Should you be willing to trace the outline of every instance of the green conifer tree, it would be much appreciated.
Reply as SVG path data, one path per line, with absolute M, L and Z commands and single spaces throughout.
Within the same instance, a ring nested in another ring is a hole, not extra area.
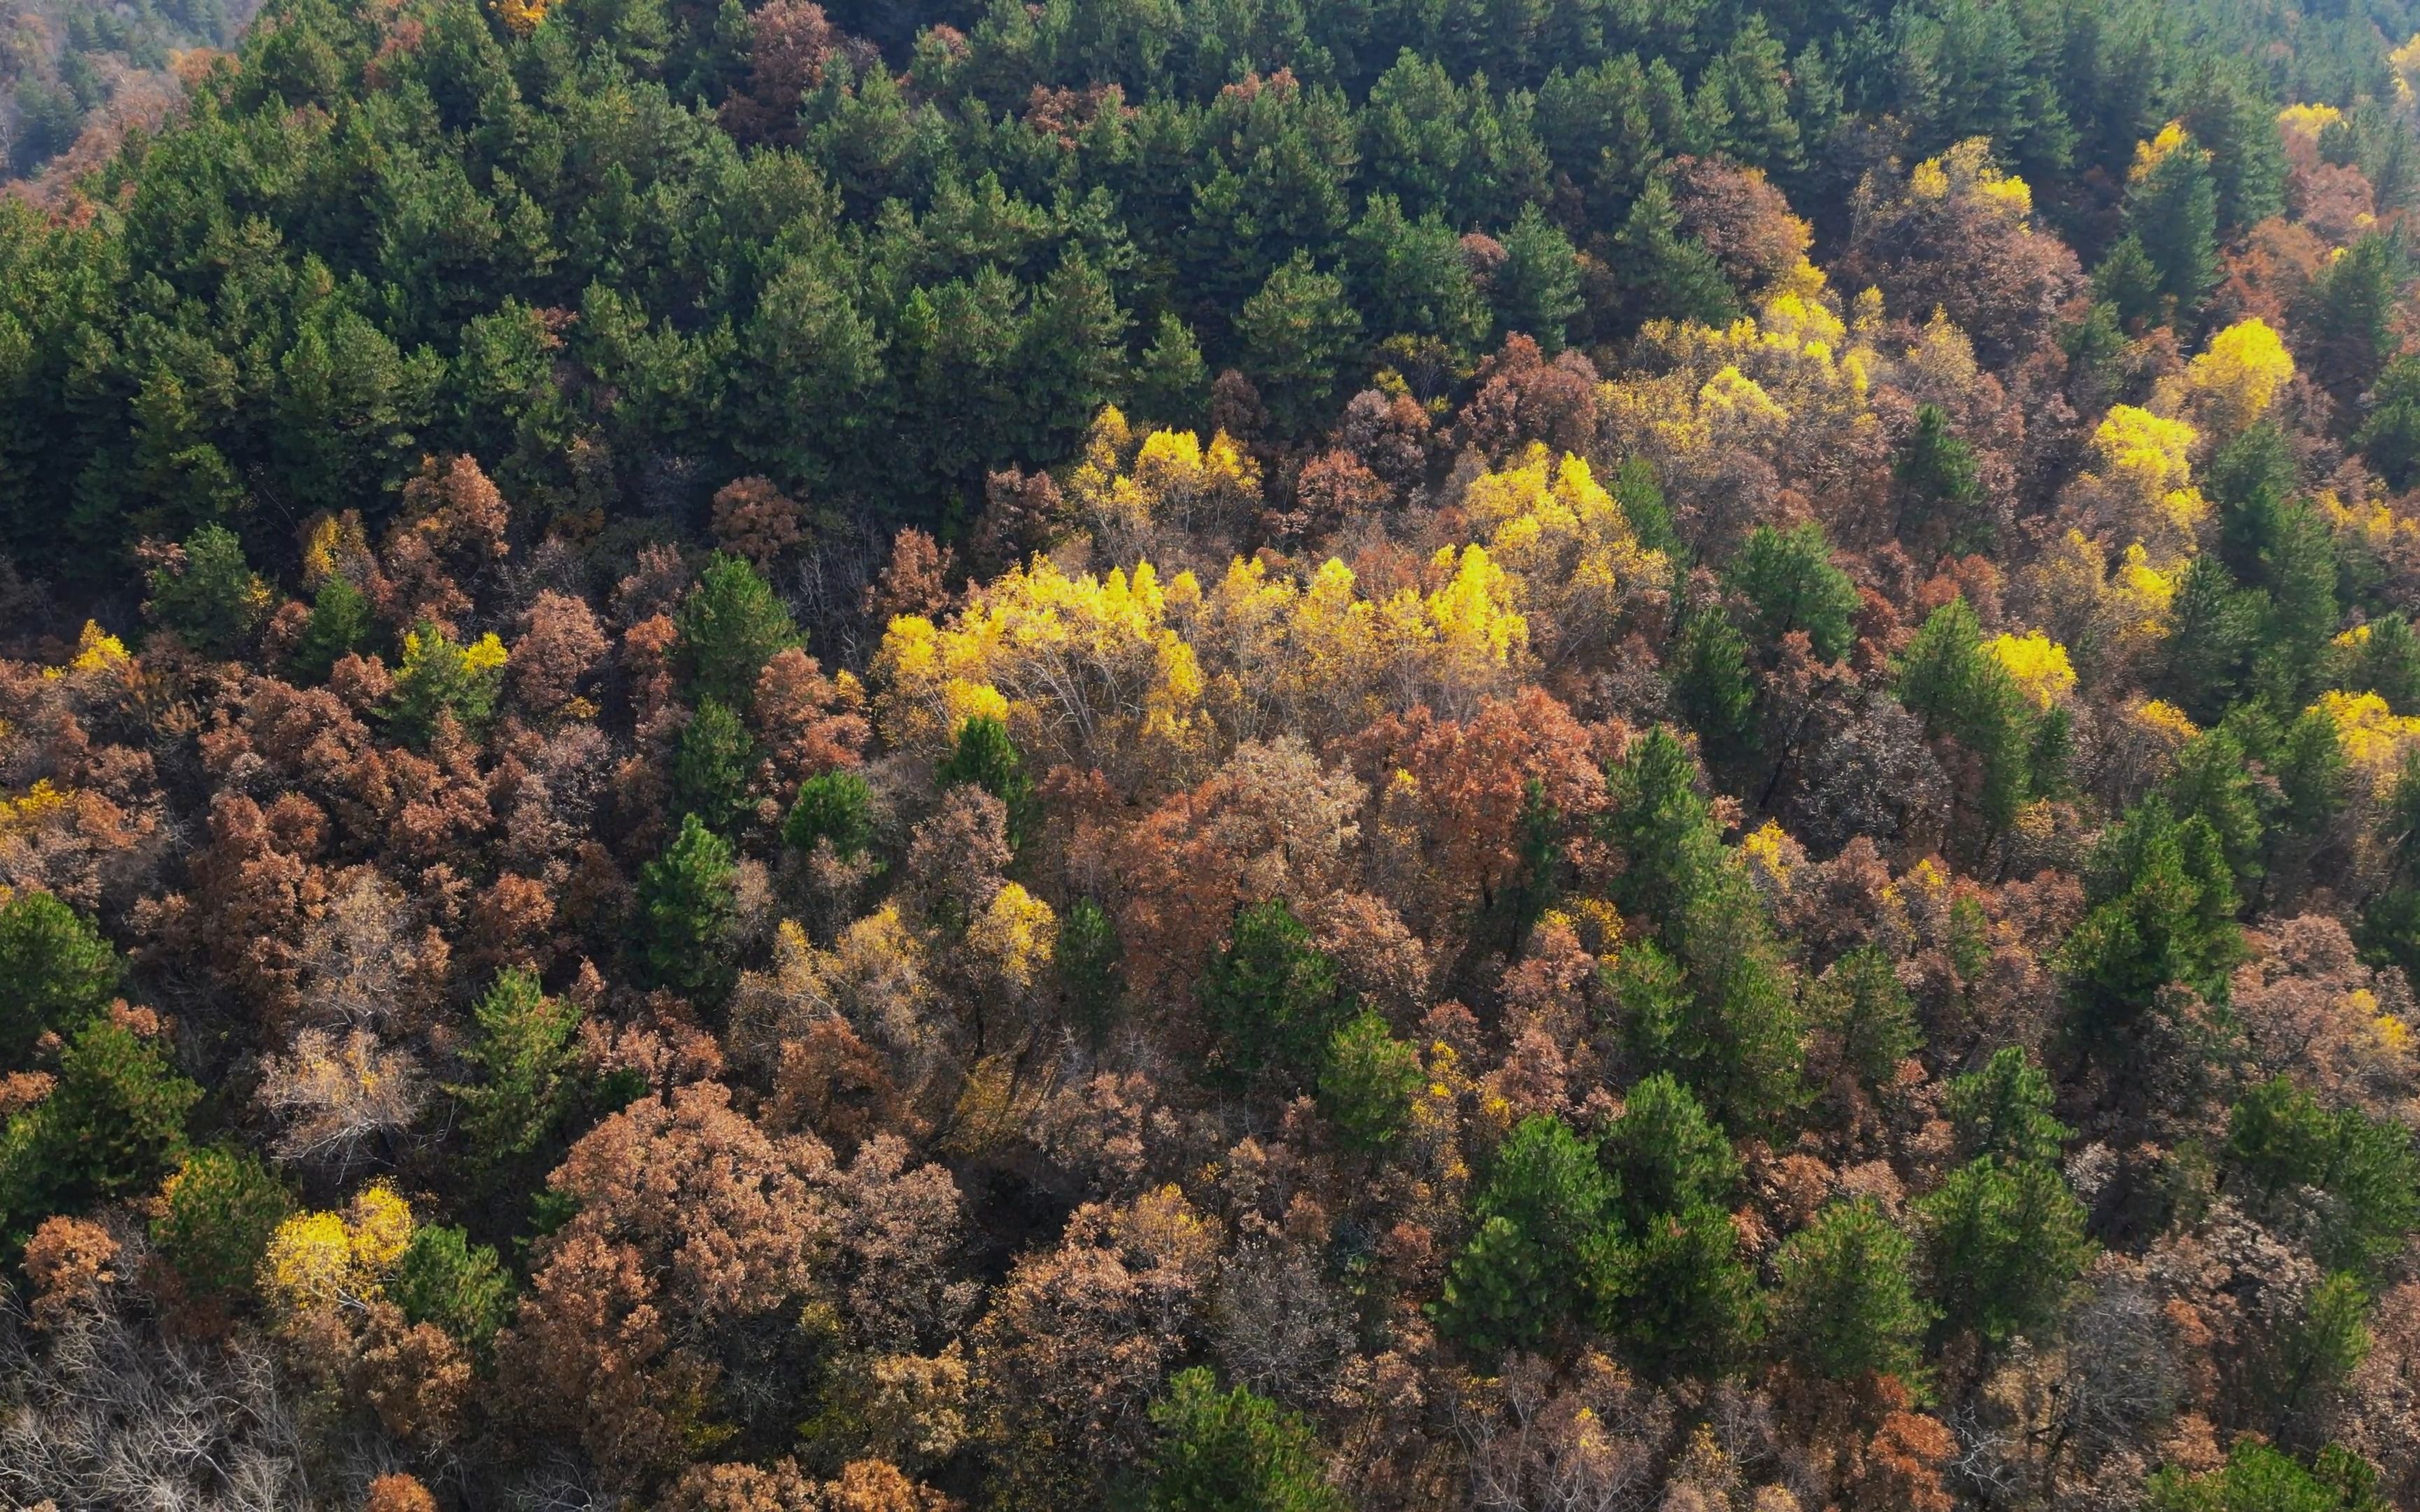
M 26 890 L 0 904 L 0 1069 L 23 1068 L 36 1041 L 47 1031 L 70 1032 L 108 1005 L 119 981 L 120 966 L 115 950 L 93 924 L 50 892 Z
M 950 752 L 937 767 L 936 783 L 944 788 L 960 783 L 972 783 L 1000 799 L 1007 810 L 1008 839 L 1013 848 L 1021 848 L 1029 835 L 1037 806 L 1032 776 L 1025 771 L 1021 754 L 1002 721 L 989 716 L 973 716 L 963 722 L 955 735 Z
M 1213 1072 L 1231 1082 L 1247 1082 L 1265 1072 L 1290 1087 L 1303 1085 L 1316 1076 L 1330 1034 L 1346 1007 L 1335 964 L 1311 942 L 1311 934 L 1281 900 L 1272 900 L 1238 910 L 1226 941 L 1213 958 L 1199 988 L 1206 1020 L 1216 1038 L 1211 1056 Z
M 1754 607 L 1750 627 L 1761 645 L 1771 646 L 1793 631 L 1806 631 L 1815 656 L 1827 662 L 1843 658 L 1854 643 L 1854 620 L 1862 601 L 1852 580 L 1833 563 L 1831 544 L 1819 522 L 1809 521 L 1784 531 L 1760 525 L 1724 570 L 1726 582 Z
M 1943 1105 L 1955 1132 L 1959 1152 L 1965 1159 L 1994 1157 L 2012 1161 L 2049 1163 L 2056 1161 L 2063 1142 L 2073 1133 L 2051 1115 L 2055 1096 L 2048 1075 L 2017 1046 L 2003 1046 L 1982 1067 L 1951 1079 Z
M 1383 1015 L 1368 1008 L 1333 1032 L 1318 1085 L 1321 1108 L 1347 1145 L 1372 1152 L 1390 1146 L 1409 1123 L 1415 1101 L 1426 1080 L 1415 1049 L 1393 1036 Z
M 1739 314 L 1736 296 L 1713 255 L 1684 233 L 1668 185 L 1661 177 L 1649 179 L 1613 239 L 1614 263 L 1624 287 L 1624 304 L 1637 322 L 1654 319 L 1695 320 L 1719 328 Z
M 365 595 L 340 573 L 332 573 L 317 591 L 308 622 L 290 659 L 294 674 L 308 679 L 324 679 L 337 661 L 365 646 L 371 631 L 371 608 Z
M 1833 1204 L 1782 1245 L 1775 1262 L 1778 1279 L 1774 1298 L 1774 1343 L 1785 1358 L 1810 1375 L 1832 1381 L 1852 1381 L 1872 1372 L 1910 1378 L 1920 1365 L 1919 1342 L 1933 1315 L 1915 1293 L 1915 1245 L 1869 1197 Z
M 183 542 L 181 566 L 160 566 L 149 573 L 148 614 L 198 651 L 213 656 L 231 657 L 242 651 L 267 618 L 272 604 L 268 587 L 252 570 L 238 536 L 222 525 L 202 525 Z
M 1298 1415 L 1241 1386 L 1221 1394 L 1210 1370 L 1197 1366 L 1171 1377 L 1168 1395 L 1151 1408 L 1151 1418 L 1161 1436 L 1152 1454 L 1149 1512 L 1346 1512 L 1349 1503 L 1326 1478 L 1324 1459 L 1310 1425 Z
M 2043 1163 L 1983 1157 L 1961 1168 L 1915 1206 L 1925 1236 L 1933 1295 L 1949 1328 L 1973 1328 L 1985 1341 L 1998 1345 L 2017 1334 L 2037 1332 L 2055 1319 L 2069 1288 L 2089 1257 L 2092 1247 L 2084 1233 L 2086 1214 L 2055 1168 Z
M 1054 962 L 1066 999 L 1069 1020 L 1083 1030 L 1090 1043 L 1100 1045 L 1115 1020 L 1123 1000 L 1121 947 L 1113 919 L 1095 899 L 1079 898 L 1063 913 L 1055 943 Z
M 836 856 L 845 860 L 862 855 L 871 843 L 874 830 L 872 792 L 862 776 L 853 771 L 840 770 L 814 775 L 803 780 L 783 827 L 783 842 L 799 851 L 812 853 L 820 841 L 830 841 Z
M 1893 1079 L 1900 1062 L 1921 1046 L 1924 1038 L 1916 1023 L 1914 1000 L 1882 949 L 1869 943 L 1846 953 L 1807 990 L 1807 1018 L 1838 1037 L 1843 1061 L 1862 1085 L 1873 1089 Z
M 735 910 L 735 872 L 729 844 L 691 815 L 684 816 L 678 833 L 661 856 L 643 867 L 637 887 L 641 956 L 649 974 L 661 984 L 705 997 L 719 997 L 728 985 Z
M 552 1132 L 565 1110 L 578 1051 L 573 1040 L 582 1015 L 578 1003 L 545 995 L 535 972 L 507 967 L 473 1007 L 480 1035 L 462 1053 L 476 1080 L 449 1088 L 463 1106 L 463 1129 L 482 1162 L 491 1166 L 535 1151 Z
M 766 663 L 776 654 L 801 642 L 788 609 L 751 563 L 739 557 L 718 552 L 703 571 L 675 615 L 679 662 L 696 692 L 737 710 L 752 708 L 756 680 Z
M 410 1322 L 433 1324 L 483 1354 L 509 1316 L 513 1290 L 511 1278 L 492 1246 L 472 1244 L 464 1228 L 431 1224 L 417 1227 L 386 1286 L 387 1294 Z
M 1606 1231 L 1617 1191 L 1588 1142 L 1551 1114 L 1525 1119 L 1501 1144 L 1472 1213 L 1474 1237 L 1452 1266 L 1435 1311 L 1446 1331 L 1481 1353 L 1536 1345 L 1577 1316 L 1605 1270 L 1609 1242 L 1618 1249 L 1618 1233 Z
M 176 1071 L 163 1045 L 108 1017 L 86 1019 L 61 1054 L 56 1084 L 47 1098 L 12 1115 L 0 1137 L 0 1238 L 12 1249 L 47 1215 L 77 1210 L 93 1201 L 147 1195 L 185 1157 L 187 1118 L 202 1090 Z
M 194 1149 L 163 1186 L 149 1229 L 154 1250 L 175 1274 L 190 1299 L 206 1305 L 224 1305 L 251 1295 L 257 1267 L 273 1231 L 292 1209 L 292 1197 L 285 1186 L 250 1152 L 227 1145 Z
M 1491 291 L 1499 333 L 1523 332 L 1536 340 L 1543 353 L 1551 357 L 1565 346 L 1570 321 L 1584 311 L 1578 255 L 1566 234 L 1533 204 L 1524 206 L 1517 220 L 1502 239 L 1506 259 L 1495 275 Z
M 1668 664 L 1668 675 L 1679 709 L 1697 733 L 1711 765 L 1732 768 L 1752 754 L 1756 744 L 1755 687 L 1748 664 L 1746 639 L 1718 606 L 1692 609 L 1683 615 Z
M 711 695 L 702 695 L 690 721 L 683 728 L 675 749 L 672 769 L 674 806 L 684 814 L 693 814 L 720 833 L 730 835 L 753 812 L 746 790 L 756 759 L 754 743 L 736 710 Z

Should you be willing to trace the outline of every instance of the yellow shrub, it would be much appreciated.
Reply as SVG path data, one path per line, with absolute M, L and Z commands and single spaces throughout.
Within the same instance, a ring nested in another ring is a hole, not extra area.
M 2139 542 L 2128 547 L 2113 578 L 2113 596 L 2133 626 L 2145 635 L 2155 639 L 2167 633 L 2167 613 L 2182 576 L 2181 567 L 2164 572 L 2150 565 L 2146 548 Z
M 2394 77 L 2399 100 L 2408 103 L 2412 100 L 2414 80 L 2420 80 L 2420 34 L 2416 34 L 2402 45 L 2389 53 L 2388 62 Z
M 2211 396 L 2213 417 L 2222 431 L 2231 433 L 2246 428 L 2267 409 L 2279 390 L 2294 375 L 2294 363 L 2280 338 L 2265 322 L 2255 316 L 2218 332 L 2188 367 L 2187 379 L 2193 388 Z
M 1641 593 L 1660 589 L 1669 576 L 1663 554 L 1641 549 L 1619 503 L 1595 481 L 1587 461 L 1568 454 L 1553 462 L 1544 447 L 1534 445 L 1513 465 L 1473 481 L 1464 504 L 1495 563 L 1511 574 L 1515 603 L 1527 615 L 1544 615 L 1559 648 L 1566 651 L 1607 643 L 1626 605 Z
M 2048 709 L 2075 687 L 2076 678 L 2066 647 L 2037 631 L 2021 637 L 2003 633 L 1991 641 L 1989 649 L 2021 689 L 2039 709 Z
M 354 1274 L 351 1242 L 342 1214 L 326 1211 L 297 1213 L 285 1220 L 272 1234 L 262 1263 L 262 1285 L 273 1300 L 290 1307 L 333 1302 L 350 1291 Z
M 2198 737 L 2202 731 L 2183 711 L 2173 704 L 2162 700 L 2147 700 L 2133 710 L 2133 717 L 2141 725 L 2180 745 Z
M 1152 564 L 1071 578 L 1046 556 L 994 581 L 947 627 L 915 616 L 894 620 L 876 658 L 876 671 L 887 687 L 876 706 L 877 724 L 894 745 L 936 752 L 966 713 L 1003 709 L 1019 739 L 1049 760 L 1085 767 L 1167 757 L 1192 746 L 1202 680 L 1195 655 L 1170 622 L 1171 604 L 1197 602 L 1201 591 L 1188 573 L 1164 587 Z
M 1993 159 L 1989 138 L 1978 137 L 1962 141 L 1939 156 L 1920 162 L 1911 175 L 1909 188 L 1911 197 L 1920 200 L 1941 200 L 1956 195 L 1971 195 L 1979 202 L 2021 221 L 2029 215 L 2033 207 L 2029 186 L 2021 178 L 2001 173 Z
M 2192 484 L 2189 454 L 2198 436 L 2192 424 L 2133 406 L 2113 406 L 2095 433 L 2094 443 L 2103 471 L 2100 476 L 2129 501 L 2126 526 L 2165 563 L 2193 553 L 2195 529 L 2209 513 L 2209 503 Z
M 1451 548 L 1440 548 L 1434 564 L 1452 567 L 1452 574 L 1443 586 L 1428 595 L 1422 605 L 1429 631 L 1450 658 L 1476 660 L 1503 665 L 1528 646 L 1527 620 L 1511 607 L 1511 582 L 1481 546 L 1465 547 L 1457 563 Z
M 87 619 L 81 632 L 77 650 L 65 667 L 44 669 L 45 678 L 58 678 L 70 673 L 121 672 L 132 666 L 132 659 L 120 639 L 102 630 L 96 622 Z
M 493 0 L 494 9 L 500 21 L 515 38 L 526 38 L 542 23 L 550 8 L 551 0 Z
M 2349 764 L 2368 778 L 2374 792 L 2381 797 L 2391 791 L 2398 776 L 2405 752 L 2420 740 L 2420 718 L 2395 716 L 2381 696 L 2374 692 L 2353 693 L 2333 690 L 2322 694 L 2315 708 L 2325 712 L 2336 725 L 2339 741 Z
M 988 906 L 969 923 L 965 938 L 967 949 L 994 979 L 1019 993 L 1030 990 L 1052 959 L 1058 922 L 1049 905 L 1014 881 L 1004 883 Z
M 67 810 L 74 800 L 72 791 L 57 787 L 49 778 L 37 780 L 24 794 L 13 799 L 0 795 L 0 834 L 31 827 Z
M 345 1213 L 327 1211 L 303 1211 L 287 1218 L 272 1234 L 261 1265 L 261 1284 L 272 1301 L 292 1308 L 372 1296 L 409 1245 L 416 1226 L 407 1203 L 381 1180 L 358 1192 Z
M 2277 119 L 2281 131 L 2288 138 L 2315 143 L 2326 129 L 2342 121 L 2342 112 L 2333 105 L 2297 103 L 2287 107 L 2279 113 Z
M 2129 175 L 2130 182 L 2138 182 L 2147 177 L 2169 156 L 2192 141 L 2180 120 L 2170 120 L 2152 138 L 2138 143 Z
M 413 1236 L 414 1223 L 409 1205 L 383 1181 L 374 1182 L 355 1195 L 346 1218 L 355 1264 L 365 1275 L 381 1275 L 398 1260 Z

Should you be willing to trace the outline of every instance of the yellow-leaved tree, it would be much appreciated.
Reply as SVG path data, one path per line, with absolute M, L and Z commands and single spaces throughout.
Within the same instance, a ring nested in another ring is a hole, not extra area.
M 2085 473 L 2080 482 L 2098 490 L 2106 524 L 2118 538 L 2143 545 L 2153 565 L 2165 569 L 2195 554 L 2196 530 L 2211 509 L 2192 480 L 2190 454 L 2199 437 L 2191 424 L 2136 406 L 2113 406 L 2094 432 L 2093 443 L 2099 470 Z
M 2214 334 L 2204 351 L 2189 364 L 2183 378 L 2210 429 L 2222 437 L 2237 435 L 2263 416 L 2296 369 L 2292 358 L 2275 331 L 2255 316 Z
M 938 756 L 970 713 L 997 713 L 1042 769 L 1063 763 L 1079 771 L 1099 768 L 1114 781 L 1151 784 L 1184 775 L 1204 744 L 1201 672 L 1192 650 L 1170 623 L 1171 599 L 1194 600 L 1200 593 L 1189 573 L 1164 586 L 1152 563 L 1071 577 L 1047 557 L 1013 570 L 977 593 L 955 618 L 940 626 L 919 615 L 893 620 L 874 664 L 883 689 L 876 703 L 877 725 L 892 745 Z
M 1777 285 L 1757 313 L 1719 330 L 1694 322 L 1650 321 L 1634 347 L 1632 370 L 1600 387 L 1597 457 L 1645 457 L 1683 514 L 1697 517 L 1700 532 L 1718 539 L 1744 532 L 1770 514 L 1770 501 L 1743 486 L 1742 455 L 1754 456 L 1773 481 L 1849 512 L 1879 503 L 1890 444 L 1869 403 L 1874 335 L 1882 323 L 1879 295 L 1859 298 L 1853 319 L 1843 319 L 1820 270 L 1804 261 Z
M 1094 418 L 1080 461 L 1068 472 L 1063 492 L 1077 520 L 1092 532 L 1097 551 L 1109 562 L 1135 561 L 1186 546 L 1201 534 L 1222 535 L 1247 521 L 1261 503 L 1262 478 L 1258 464 L 1221 431 L 1205 445 L 1195 432 L 1161 430 L 1137 436 L 1121 411 L 1108 406 Z
M 1989 651 L 2038 709 L 2046 710 L 2066 697 L 2077 681 L 2066 647 L 2037 630 L 2020 636 L 2003 632 L 1987 644 Z
M 1472 482 L 1464 504 L 1493 562 L 1509 576 L 1512 602 L 1522 612 L 1542 654 L 1550 662 L 1576 661 L 1610 646 L 1627 610 L 1643 596 L 1664 592 L 1670 570 L 1662 553 L 1641 548 L 1618 501 L 1594 479 L 1587 460 L 1566 454 L 1556 460 L 1535 442 L 1515 463 Z
M 291 1310 L 376 1298 L 383 1282 L 410 1244 L 416 1226 L 409 1206 L 386 1182 L 377 1181 L 358 1192 L 344 1211 L 308 1211 L 289 1215 L 273 1232 L 261 1263 L 262 1289 L 271 1300 Z

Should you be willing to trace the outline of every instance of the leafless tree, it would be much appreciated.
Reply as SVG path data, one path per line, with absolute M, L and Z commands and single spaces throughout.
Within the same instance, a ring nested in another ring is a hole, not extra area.
M 341 1037 L 313 1026 L 297 1032 L 290 1056 L 268 1057 L 256 1101 L 286 1121 L 273 1148 L 281 1160 L 314 1165 L 339 1179 L 371 1158 L 379 1142 L 410 1127 L 426 1100 L 426 1081 L 417 1058 L 409 1051 L 385 1044 L 368 1028 L 354 1026 Z
M 1247 1242 L 1224 1263 L 1213 1317 L 1213 1336 L 1223 1359 L 1238 1379 L 1260 1392 L 1306 1405 L 1320 1398 L 1352 1343 L 1349 1324 L 1312 1260 L 1297 1245 Z
M 15 1506 L 43 1503 L 72 1508 L 138 1507 L 168 1512 L 278 1512 L 318 1504 L 307 1474 L 296 1404 L 282 1395 L 272 1362 L 240 1341 L 223 1349 L 162 1340 L 130 1316 L 113 1287 L 35 1331 L 13 1299 L 0 1289 L 0 1495 Z

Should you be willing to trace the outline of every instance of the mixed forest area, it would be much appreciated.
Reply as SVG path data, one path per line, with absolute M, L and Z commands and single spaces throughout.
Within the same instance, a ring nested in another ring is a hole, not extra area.
M 175 0 L 163 8 L 145 0 L 8 0 L 0 6 L 0 185 L 22 183 L 54 201 L 66 199 L 73 180 L 113 154 L 129 126 L 155 129 L 181 103 L 185 80 L 200 78 L 233 41 L 253 8 L 250 0 Z
M 11 187 L 0 192 L 0 1503 L 13 1507 L 603 1512 L 2388 1512 L 2420 1491 L 2420 6 L 2391 0 L 0 0 Z

